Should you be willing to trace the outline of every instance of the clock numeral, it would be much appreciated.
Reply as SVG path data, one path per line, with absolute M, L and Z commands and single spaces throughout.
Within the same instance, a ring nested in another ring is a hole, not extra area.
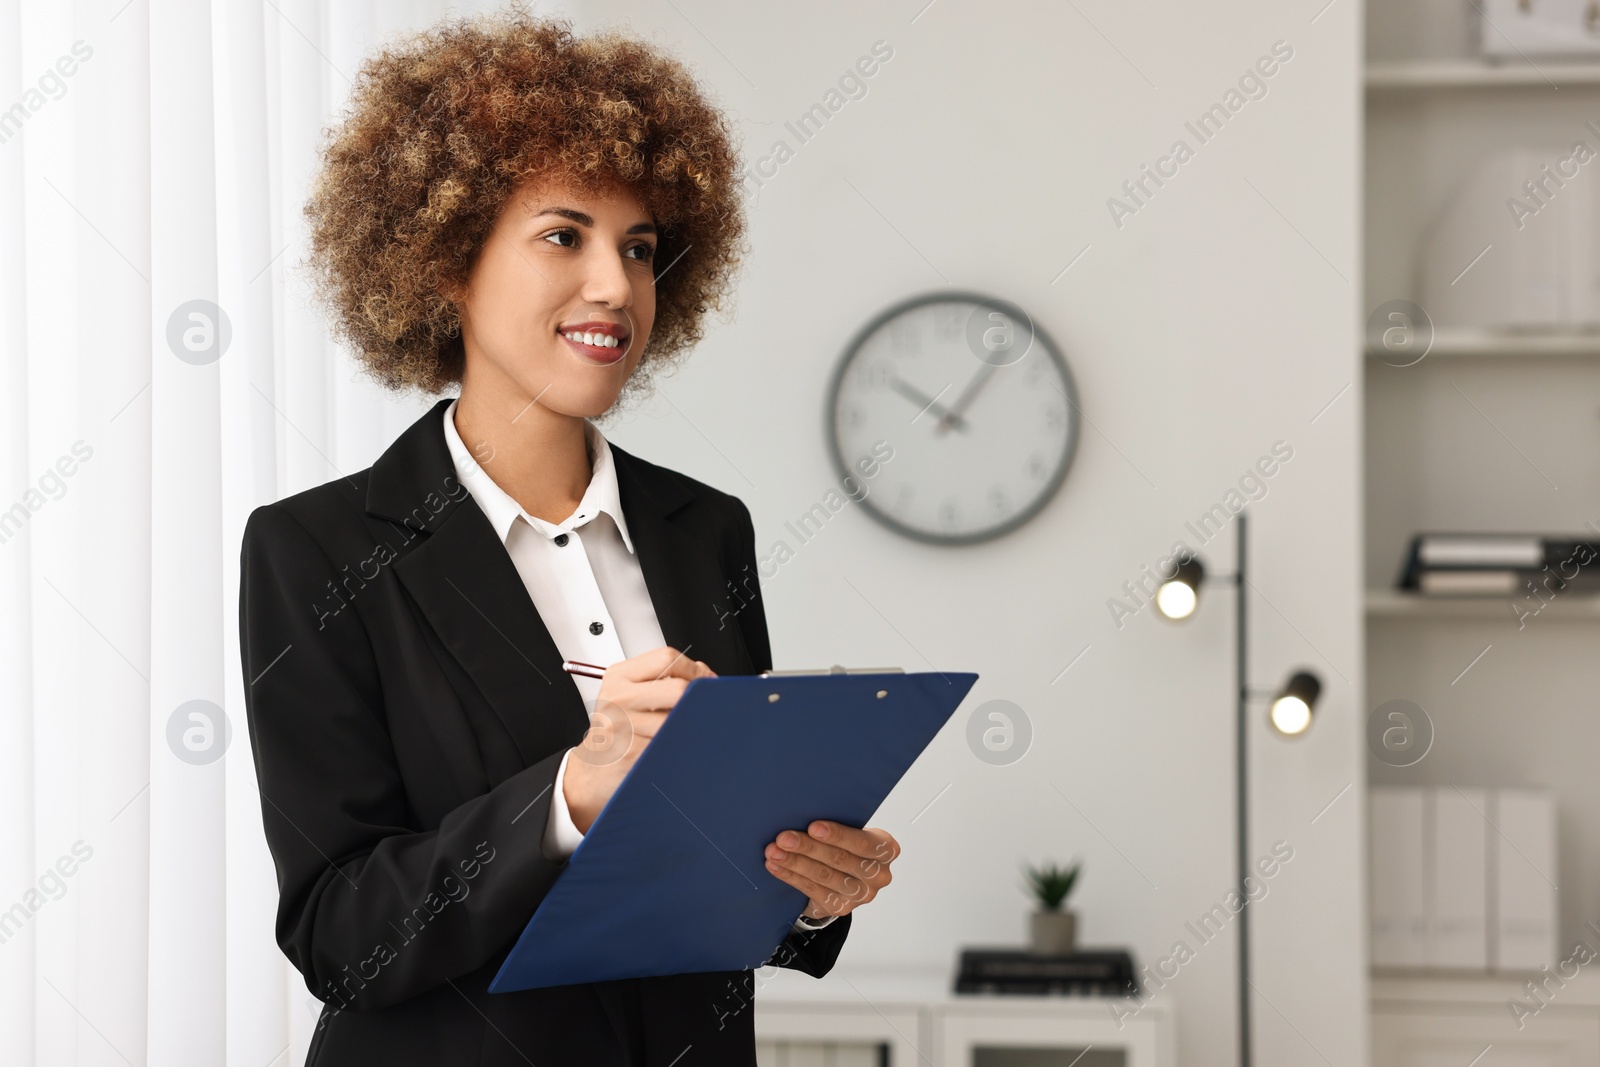
M 838 410 L 838 421 L 841 426 L 855 427 L 860 425 L 863 421 L 863 414 L 860 408 L 854 405 L 848 405 Z
M 940 506 L 938 513 L 940 519 L 946 527 L 951 528 L 956 527 L 960 520 L 960 509 L 954 498 L 947 498 Z
M 1048 405 L 1043 410 L 1045 426 L 1049 429 L 1056 430 L 1064 427 L 1066 420 L 1066 411 L 1064 407 L 1055 405 Z
M 934 330 L 936 338 L 943 340 L 962 337 L 969 311 L 965 306 L 945 304 L 939 304 L 934 307 Z
M 903 514 L 908 506 L 913 495 L 913 487 L 908 483 L 900 483 L 898 491 L 891 506 L 894 511 Z
M 1025 384 L 1031 388 L 1037 388 L 1044 372 L 1044 365 L 1042 361 L 1036 360 L 1025 368 L 1023 376 Z
M 1036 452 L 1030 452 L 1027 462 L 1026 467 L 1029 474 L 1036 478 L 1042 478 L 1046 476 L 1047 472 L 1046 465 L 1041 455 Z
M 996 514 L 1006 514 L 1010 511 L 1008 496 L 1000 485 L 993 485 L 989 492 L 989 500 Z
M 893 377 L 893 367 L 885 360 L 878 359 L 869 361 L 861 365 L 858 371 L 858 377 L 863 385 L 870 388 L 886 388 Z
M 920 331 L 915 320 L 901 317 L 894 319 L 889 325 L 889 334 L 892 348 L 897 351 L 915 353 L 921 350 Z

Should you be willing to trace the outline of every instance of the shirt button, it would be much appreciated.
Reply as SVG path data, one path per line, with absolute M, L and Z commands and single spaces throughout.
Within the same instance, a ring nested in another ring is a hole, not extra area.
M 553 539 L 556 546 L 564 546 L 567 544 L 569 539 L 567 533 L 560 533 Z
M 604 629 L 604 624 L 598 621 L 593 621 L 589 627 L 591 634 L 598 635 L 602 633 Z

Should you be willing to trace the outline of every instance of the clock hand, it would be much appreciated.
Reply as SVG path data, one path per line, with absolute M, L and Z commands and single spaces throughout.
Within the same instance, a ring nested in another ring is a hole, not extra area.
M 953 418 L 953 424 L 963 431 L 967 428 L 965 421 L 958 415 L 952 416 L 944 406 L 937 403 L 936 398 L 928 396 L 896 375 L 891 375 L 891 387 L 897 392 L 915 402 L 922 405 L 924 410 L 931 410 L 941 418 L 939 425 L 943 426 L 945 418 Z
M 985 362 L 948 411 L 935 426 L 935 434 L 940 433 L 956 420 L 962 419 L 965 410 L 995 371 L 999 365 Z

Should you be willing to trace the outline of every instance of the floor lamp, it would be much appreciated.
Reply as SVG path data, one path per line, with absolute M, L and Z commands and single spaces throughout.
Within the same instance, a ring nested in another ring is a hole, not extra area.
M 1250 871 L 1248 849 L 1248 707 L 1250 700 L 1271 694 L 1268 719 L 1275 731 L 1286 738 L 1303 735 L 1309 728 L 1322 683 L 1311 671 L 1296 670 L 1278 690 L 1253 690 L 1248 683 L 1247 574 L 1247 516 L 1242 510 L 1233 520 L 1236 527 L 1236 566 L 1233 575 L 1214 575 L 1212 581 L 1234 586 L 1236 617 L 1236 817 L 1238 889 L 1242 902 L 1238 917 L 1239 1041 L 1241 1067 L 1251 1067 L 1253 1056 L 1250 1005 L 1249 898 L 1246 888 Z M 1205 567 L 1196 556 L 1179 556 L 1175 572 L 1160 583 L 1154 599 L 1159 613 L 1166 618 L 1181 621 L 1192 616 L 1198 605 L 1200 588 L 1206 581 Z

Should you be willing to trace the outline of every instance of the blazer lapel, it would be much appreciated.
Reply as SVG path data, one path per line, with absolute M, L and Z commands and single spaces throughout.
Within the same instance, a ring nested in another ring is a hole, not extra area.
M 414 548 L 394 562 L 392 568 L 447 648 L 475 682 L 516 745 L 524 767 L 553 751 L 576 743 L 589 726 L 588 715 L 576 686 L 561 668 L 563 659 L 530 597 L 503 543 L 455 473 L 441 425 L 446 398 L 405 431 L 373 466 L 367 500 L 368 513 L 398 522 L 426 534 Z M 548 716 L 534 714 L 536 708 L 551 709 Z
M 718 557 L 716 540 L 707 533 L 694 533 L 673 521 L 671 516 L 696 497 L 681 481 L 610 443 L 625 517 L 665 643 L 694 659 L 705 661 L 720 674 L 750 673 L 753 669 L 728 611 L 727 582 Z

